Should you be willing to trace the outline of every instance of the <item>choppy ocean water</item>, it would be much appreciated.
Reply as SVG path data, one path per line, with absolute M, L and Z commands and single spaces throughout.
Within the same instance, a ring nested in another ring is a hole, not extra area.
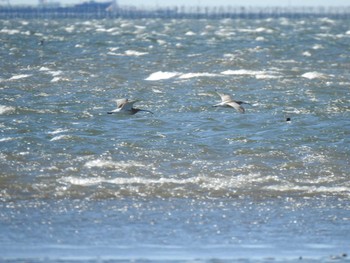
M 131 20 L 122 19 L 110 20 L 0 20 L 0 93 L 1 146 L 0 161 L 0 261 L 7 262 L 126 262 L 131 261 L 222 262 L 309 262 L 348 261 L 350 229 L 350 162 L 350 111 L 349 102 L 350 80 L 350 21 L 325 18 L 285 19 L 169 20 L 153 19 Z M 107 111 L 115 109 L 115 100 L 124 97 L 141 100 L 134 106 L 153 111 L 153 115 L 143 112 L 130 116 L 107 115 Z M 249 102 L 244 115 L 230 109 L 211 107 L 219 101 L 215 90 L 233 95 L 236 99 Z

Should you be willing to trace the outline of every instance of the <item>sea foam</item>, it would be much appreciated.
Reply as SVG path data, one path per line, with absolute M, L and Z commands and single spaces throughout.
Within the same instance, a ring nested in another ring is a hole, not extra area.
M 182 79 L 188 79 L 198 77 L 215 77 L 220 76 L 219 74 L 207 73 L 187 73 L 179 75 L 179 78 Z
M 148 77 L 144 80 L 152 81 L 163 80 L 172 78 L 179 75 L 181 73 L 175 72 L 168 72 L 158 71 L 153 73 Z
M 95 159 L 97 160 L 88 161 L 84 166 L 88 168 L 105 168 L 116 169 L 120 169 L 120 170 L 132 167 L 144 167 L 145 165 L 141 163 L 137 162 L 126 162 L 122 161 L 118 162 L 114 161 L 106 160 Z
M 187 73 L 177 72 L 166 72 L 160 71 L 153 73 L 148 77 L 144 80 L 155 81 L 169 79 L 173 78 L 184 79 L 188 79 L 200 77 L 221 77 L 229 75 L 246 76 L 252 76 L 256 78 L 257 79 L 272 79 L 279 78 L 282 76 L 277 73 L 279 72 L 271 71 L 258 71 L 241 69 L 239 70 L 227 70 L 220 73 L 198 72 L 191 72 Z
M 61 183 L 62 182 L 75 185 L 87 186 L 96 185 L 103 183 L 108 183 L 118 185 L 128 185 L 133 184 L 146 185 L 144 186 L 151 185 L 155 185 L 172 184 L 183 185 L 191 183 L 197 183 L 201 181 L 197 178 L 193 179 L 193 178 L 182 179 L 170 178 L 166 178 L 152 179 L 141 177 L 129 177 L 131 178 L 120 177 L 111 179 L 103 178 L 104 177 L 87 178 L 68 177 L 61 179 Z
M 15 108 L 10 106 L 8 106 L 0 105 L 0 115 L 5 114 L 9 114 L 14 112 L 15 110 Z
M 51 141 L 66 140 L 72 138 L 72 136 L 70 135 L 59 135 L 54 137 L 49 141 Z
M 130 56 L 142 56 L 148 54 L 147 52 L 141 52 L 133 50 L 126 50 L 125 53 L 125 55 Z
M 17 80 L 30 77 L 32 75 L 30 74 L 17 74 L 19 75 L 15 75 L 8 79 L 10 81 Z
M 226 75 L 248 76 L 252 76 L 256 78 L 257 79 L 272 79 L 281 77 L 277 72 L 273 71 L 258 71 L 250 70 L 240 69 L 238 70 L 228 70 L 221 72 L 221 74 Z
M 314 71 L 315 72 L 307 72 L 302 75 L 302 77 L 309 79 L 323 79 L 327 78 L 327 74 L 326 76 L 325 74 Z

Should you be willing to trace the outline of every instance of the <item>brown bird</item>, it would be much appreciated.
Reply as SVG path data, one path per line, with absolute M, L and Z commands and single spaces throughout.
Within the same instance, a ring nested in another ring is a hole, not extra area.
M 153 114 L 153 112 L 146 110 L 135 108 L 133 106 L 134 103 L 138 101 L 139 100 L 133 100 L 131 101 L 125 98 L 121 99 L 119 99 L 115 102 L 117 102 L 117 108 L 111 111 L 107 112 L 109 114 L 118 113 L 122 113 L 131 115 L 135 114 L 140 111 L 144 111 Z

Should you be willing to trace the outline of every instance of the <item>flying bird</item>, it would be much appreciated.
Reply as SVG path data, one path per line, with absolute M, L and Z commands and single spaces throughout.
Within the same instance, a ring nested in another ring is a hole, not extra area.
M 121 99 L 116 100 L 117 104 L 117 108 L 111 111 L 107 112 L 109 114 L 118 113 L 122 113 L 131 115 L 135 114 L 140 111 L 144 111 L 153 114 L 153 112 L 146 110 L 135 108 L 133 106 L 134 103 L 138 101 L 139 100 L 129 100 L 125 98 Z
M 234 108 L 241 113 L 245 113 L 245 109 L 240 105 L 242 104 L 246 104 L 250 105 L 250 104 L 246 102 L 233 100 L 231 96 L 229 95 L 217 92 L 217 93 L 221 98 L 221 102 L 217 104 L 213 105 L 213 107 L 230 107 Z

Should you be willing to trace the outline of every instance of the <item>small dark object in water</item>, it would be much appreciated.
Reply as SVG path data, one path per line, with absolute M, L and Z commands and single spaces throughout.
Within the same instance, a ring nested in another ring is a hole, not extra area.
M 292 118 L 288 117 L 286 119 L 287 122 L 291 121 L 291 119 Z

